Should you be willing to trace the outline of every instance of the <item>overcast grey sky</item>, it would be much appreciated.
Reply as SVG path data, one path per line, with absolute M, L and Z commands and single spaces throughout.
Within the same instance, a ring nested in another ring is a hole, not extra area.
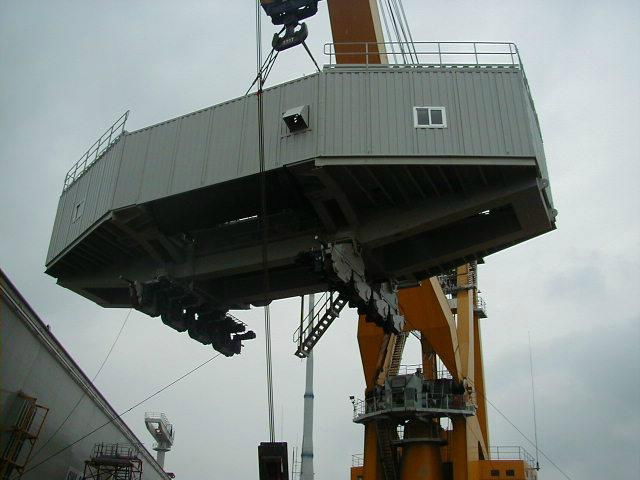
M 479 277 L 491 316 L 483 322 L 488 398 L 533 439 L 527 334 L 531 333 L 535 365 L 540 447 L 575 480 L 636 479 L 640 470 L 640 409 L 640 304 L 636 287 L 639 273 L 640 84 L 640 1 L 431 1 L 405 0 L 415 40 L 478 40 L 513 41 L 520 47 L 542 126 L 555 201 L 560 214 L 555 232 L 487 258 Z M 96 372 L 127 312 L 103 309 L 57 286 L 42 270 L 64 174 L 85 149 L 125 110 L 130 109 L 129 131 L 244 94 L 255 74 L 253 1 L 192 1 L 0 0 L 0 265 L 90 377 Z M 221 358 L 125 417 L 143 441 L 152 443 L 143 423 L 144 410 L 164 410 L 177 427 L 176 446 L 167 456 L 167 467 L 182 479 L 257 478 L 256 446 L 267 438 L 262 312 L 257 310 L 237 315 L 259 333 L 239 358 Z M 356 314 L 350 311 L 335 324 L 316 349 L 316 479 L 347 478 L 351 454 L 362 451 L 362 427 L 352 424 L 348 395 L 360 395 L 364 387 L 355 337 Z M 212 355 L 211 350 L 135 311 L 108 364 L 96 383 L 117 410 L 123 410 Z M 297 322 L 298 301 L 278 301 L 272 308 L 277 432 L 293 447 L 301 438 L 304 364 L 292 355 L 291 334 Z M 271 77 L 272 84 L 314 71 L 302 50 L 283 53 Z M 490 408 L 491 442 L 497 445 L 529 444 Z M 320 61 L 323 43 L 331 40 L 324 1 L 319 15 L 310 20 L 310 46 Z M 543 458 L 541 480 L 564 478 Z M 416 345 L 410 345 L 405 362 L 418 363 Z M 265 43 L 273 28 L 265 21 Z

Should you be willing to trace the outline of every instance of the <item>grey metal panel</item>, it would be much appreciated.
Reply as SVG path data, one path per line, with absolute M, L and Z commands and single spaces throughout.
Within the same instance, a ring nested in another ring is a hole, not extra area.
M 174 170 L 174 163 L 182 119 L 178 119 L 155 127 L 146 132 L 150 137 L 144 164 L 143 180 L 141 186 L 138 201 L 142 202 L 159 198 L 167 195 L 173 174 Z
M 89 178 L 89 184 L 85 199 L 85 204 L 83 214 L 79 220 L 81 233 L 87 230 L 99 219 L 109 212 L 114 192 L 118 168 L 122 154 L 124 142 L 120 141 L 108 150 L 99 161 L 94 164 L 86 174 Z M 71 243 L 77 236 L 69 239 L 68 243 Z
M 29 465 L 33 468 L 42 458 L 52 458 L 23 476 L 24 480 L 65 479 L 70 466 L 81 473 L 84 469 L 84 461 L 88 460 L 95 442 L 142 444 L 92 384 L 18 293 L 0 270 L 0 316 L 3 320 L 0 326 L 0 337 L 12 339 L 4 343 L 0 355 L 0 382 L 2 386 L 0 393 L 0 424 L 12 426 L 18 391 L 37 398 L 37 403 L 50 409 L 36 446 L 39 455 Z M 164 480 L 168 478 L 157 464 L 150 453 L 142 448 L 143 480 Z M 79 440 L 82 436 L 105 424 L 105 426 L 86 438 Z M 80 398 L 85 399 L 78 405 L 73 406 Z M 67 420 L 66 416 L 73 410 L 73 415 Z M 44 447 L 43 440 L 49 440 Z M 73 448 L 66 448 L 73 443 Z
M 322 150 L 321 154 L 328 155 L 340 154 L 347 155 L 361 155 L 369 152 L 370 120 L 368 113 L 369 109 L 374 108 L 370 104 L 368 77 L 375 74 L 362 71 L 346 72 L 340 71 L 330 73 L 325 76 L 323 88 L 325 96 L 325 103 L 323 107 L 324 115 L 322 126 L 324 130 Z M 378 108 L 384 109 L 384 105 Z
M 172 194 L 179 193 L 200 187 L 203 183 L 203 173 L 209 144 L 208 140 L 214 109 L 207 109 L 182 118 L 182 123 L 176 151 L 174 168 L 170 188 Z
M 239 155 L 242 133 L 237 130 L 243 127 L 245 99 L 240 99 L 212 108 L 212 114 L 206 163 L 204 173 L 204 184 L 209 185 L 233 179 L 237 176 Z
M 100 180 L 101 186 L 99 193 L 96 198 L 96 208 L 93 217 L 93 223 L 104 216 L 112 207 L 114 197 L 122 158 L 126 141 L 126 137 L 122 137 L 118 143 L 99 161 L 104 164 L 104 169 Z
M 98 220 L 110 211 L 118 168 L 123 149 L 124 141 L 119 141 L 110 148 L 99 160 L 89 167 L 85 173 L 69 188 L 61 196 L 52 235 L 50 246 L 47 257 L 47 263 L 60 253 L 64 248 L 87 230 Z M 82 199 L 84 203 L 83 212 L 80 218 L 73 222 L 72 217 L 74 208 Z
M 291 163 L 317 155 L 317 139 L 320 129 L 319 123 L 320 119 L 319 94 L 320 75 L 314 75 L 292 82 L 288 83 L 277 89 L 269 90 L 265 98 L 265 107 L 267 126 L 265 147 L 268 153 L 269 165 L 276 167 Z M 298 133 L 290 133 L 282 120 L 282 114 L 291 108 L 305 105 L 309 105 L 309 129 Z
M 82 220 L 84 216 L 84 209 L 86 208 L 87 198 L 91 181 L 91 176 L 88 171 L 78 179 L 74 185 L 75 198 L 71 205 L 71 216 L 66 239 L 66 244 L 70 243 L 85 231 L 82 228 Z M 74 208 L 82 202 L 84 202 L 83 206 L 81 207 L 83 212 L 81 217 L 74 221 L 72 217 Z M 94 171 L 98 168 L 96 163 L 90 169 Z
M 549 182 L 549 175 L 547 166 L 543 140 L 536 112 L 535 111 L 532 99 L 528 98 L 526 102 L 526 111 L 530 134 L 533 143 L 533 147 L 536 153 L 536 157 L 541 177 Z M 552 192 L 551 192 L 550 184 L 544 189 L 552 209 L 554 206 Z M 526 88 L 523 84 L 523 89 L 527 89 Z
M 467 69 L 426 68 L 401 70 L 338 70 L 326 72 L 324 86 L 326 95 L 322 155 L 447 156 L 534 156 L 529 133 L 523 133 L 528 127 L 524 105 L 525 94 L 521 87 L 522 75 L 519 70 L 501 69 Z M 445 106 L 447 115 L 447 129 L 415 129 L 413 122 L 413 106 Z
M 126 135 L 124 139 L 124 149 L 118 175 L 114 197 L 111 208 L 116 209 L 135 204 L 138 198 L 143 177 L 145 161 L 150 138 L 149 130 L 143 131 Z
M 67 195 L 65 191 L 61 196 L 59 200 L 55 219 L 50 241 L 46 259 L 47 264 L 54 258 L 61 249 L 60 244 L 60 239 L 62 219 L 64 215 L 65 203 Z
M 264 91 L 265 142 L 266 168 L 270 169 L 318 157 L 397 157 L 399 162 L 411 157 L 434 158 L 486 158 L 489 165 L 499 157 L 525 158 L 537 157 L 542 175 L 547 176 L 542 142 L 521 70 L 513 68 L 399 68 L 384 69 L 328 69 L 321 73 L 276 86 Z M 251 175 L 259 171 L 257 144 L 257 103 L 255 95 L 243 97 L 127 134 L 62 195 L 48 254 L 48 262 L 108 211 Z M 413 123 L 413 106 L 446 106 L 448 127 L 443 129 L 416 129 Z M 307 103 L 310 107 L 310 127 L 308 131 L 290 134 L 281 119 L 282 112 Z M 79 222 L 70 222 L 73 208 L 81 198 L 86 198 L 85 213 Z
M 137 203 L 142 203 L 195 188 L 214 184 L 257 173 L 259 169 L 258 155 L 257 104 L 255 95 L 250 95 L 159 124 L 127 135 L 113 206 L 119 208 Z M 265 90 L 264 97 L 265 139 L 265 167 L 269 169 L 315 156 L 317 150 L 316 139 L 320 112 L 317 107 L 319 75 L 314 75 Z M 309 131 L 291 135 L 283 126 L 282 112 L 297 105 L 310 105 L 311 127 Z

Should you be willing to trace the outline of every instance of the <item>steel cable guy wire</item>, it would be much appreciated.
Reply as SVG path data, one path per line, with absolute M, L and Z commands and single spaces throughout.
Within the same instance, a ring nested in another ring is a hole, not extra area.
M 57 451 L 32 467 L 31 467 L 15 477 L 11 480 L 17 480 L 27 473 L 32 471 L 75 445 L 85 439 L 117 420 L 121 419 L 126 414 L 163 392 L 222 355 L 220 352 L 168 384 L 147 397 L 111 419 L 97 427 L 68 445 Z
M 56 436 L 71 417 L 82 401 L 86 396 L 86 392 L 83 392 L 82 394 L 63 421 L 53 433 L 38 450 L 33 456 L 35 459 Z M 91 380 L 92 385 L 106 364 L 118 341 L 129 319 L 133 309 L 130 308 L 121 327 L 108 352 L 95 375 Z

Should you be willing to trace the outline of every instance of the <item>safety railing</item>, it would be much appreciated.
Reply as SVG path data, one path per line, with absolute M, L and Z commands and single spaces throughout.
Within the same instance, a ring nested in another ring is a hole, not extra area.
M 129 111 L 127 111 L 113 123 L 82 156 L 71 168 L 67 173 L 64 181 L 63 192 L 67 190 L 76 180 L 82 176 L 93 163 L 98 160 L 107 149 L 116 142 L 125 131 L 125 125 L 129 115 Z
M 159 420 L 163 422 L 167 425 L 171 425 L 168 419 L 164 413 L 156 412 L 146 412 L 145 415 L 145 420 Z
M 354 467 L 363 467 L 364 465 L 364 454 L 356 454 L 352 455 L 352 462 L 351 466 Z
M 401 364 L 398 368 L 398 374 L 396 375 L 412 375 L 416 373 L 422 374 L 422 365 L 420 364 Z
M 424 375 L 423 365 L 419 364 L 403 364 L 399 366 L 397 375 L 411 375 L 416 373 Z M 451 379 L 453 378 L 449 371 L 445 368 L 439 368 L 436 374 L 436 378 L 441 379 Z
M 329 69 L 356 66 L 352 64 L 337 63 L 339 59 L 358 58 L 357 67 L 373 68 L 424 67 L 436 67 L 461 68 L 466 67 L 489 68 L 512 68 L 521 71 L 524 84 L 539 132 L 540 130 L 539 121 L 524 68 L 518 48 L 514 43 L 508 42 L 353 42 L 349 43 L 327 43 L 324 47 L 324 53 L 329 59 L 328 64 L 324 67 Z
M 391 410 L 396 411 L 406 410 L 407 411 L 450 410 L 457 410 L 461 412 L 475 412 L 475 407 L 466 403 L 464 394 L 437 394 L 427 393 L 422 395 L 417 401 L 407 404 L 403 401 L 390 401 L 383 397 L 372 397 L 364 400 L 360 399 L 352 399 L 354 420 L 364 415 L 387 411 Z
M 151 428 L 155 428 L 156 423 L 160 429 L 164 428 L 172 441 L 174 437 L 174 433 L 173 426 L 168 419 L 164 413 L 156 412 L 145 412 L 145 423 L 147 423 L 147 429 L 151 424 Z M 153 449 L 157 447 L 155 443 Z
M 116 444 L 111 444 L 99 443 L 94 445 L 93 451 L 91 457 L 94 458 L 108 457 L 113 458 L 122 458 L 133 459 L 138 457 L 141 447 L 140 445 L 124 443 Z
M 530 454 L 521 446 L 490 446 L 490 458 L 493 460 L 523 460 L 528 464 L 530 468 L 534 468 L 536 464 L 534 457 Z
M 339 57 L 345 58 L 354 57 L 365 59 L 358 65 L 385 67 L 397 65 L 412 66 L 430 66 L 453 67 L 475 66 L 479 67 L 500 66 L 521 67 L 520 56 L 516 45 L 509 42 L 351 42 L 347 43 L 326 43 L 324 49 L 324 54 L 329 57 L 328 67 L 336 66 Z M 380 63 L 381 56 L 386 57 L 383 66 Z

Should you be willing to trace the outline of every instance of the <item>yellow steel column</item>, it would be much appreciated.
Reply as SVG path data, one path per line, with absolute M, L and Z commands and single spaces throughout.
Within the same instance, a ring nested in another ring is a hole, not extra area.
M 364 374 L 367 392 L 376 386 L 380 372 L 383 368 L 390 336 L 372 322 L 367 322 L 365 316 L 360 316 L 358 326 L 358 341 Z M 383 480 L 378 448 L 377 433 L 377 426 L 373 423 L 365 424 L 364 449 L 363 480 Z
M 470 286 L 472 282 L 472 278 L 469 264 L 457 268 L 457 284 L 460 289 L 457 293 L 457 323 L 458 341 L 460 350 L 461 364 L 461 377 L 468 380 L 473 383 L 475 381 L 474 362 L 475 358 L 474 349 L 475 345 L 474 334 L 474 291 Z
M 475 359 L 474 363 L 475 371 L 474 391 L 475 395 L 475 400 L 477 407 L 477 411 L 476 415 L 482 435 L 483 442 L 483 453 L 485 459 L 489 459 L 489 449 L 490 445 L 489 438 L 488 420 L 485 384 L 483 362 L 482 340 L 481 335 L 481 329 L 478 314 L 474 315 L 474 353 Z
M 431 444 L 424 443 L 405 446 L 403 450 L 400 477 L 401 480 L 443 480 L 442 461 L 440 449 L 439 445 L 435 443 Z M 429 438 L 433 436 L 434 431 L 432 426 L 420 420 L 416 419 L 409 422 L 405 428 L 405 438 L 409 437 L 414 438 Z
M 402 459 L 401 480 L 443 480 L 440 445 L 436 443 L 421 443 L 423 444 L 404 445 Z M 440 429 L 438 420 L 432 420 L 430 424 L 422 420 L 416 419 L 409 422 L 405 427 L 405 438 L 438 438 Z M 437 379 L 437 371 L 436 352 L 423 334 L 421 339 L 422 355 L 422 363 L 424 378 L 429 379 Z
M 333 40 L 336 45 L 336 59 L 338 64 L 375 64 L 388 63 L 384 52 L 384 45 L 379 45 L 384 41 L 378 8 L 376 0 L 328 0 L 328 6 L 331 24 Z M 353 45 L 344 45 L 349 43 Z
M 453 464 L 453 476 L 454 480 L 469 480 L 468 464 L 469 462 L 467 448 L 467 422 L 465 418 L 461 417 L 456 417 L 452 419 L 453 427 L 453 431 L 451 432 L 449 449 L 450 459 Z
M 400 290 L 399 295 L 399 301 L 407 323 L 407 328 L 418 330 L 434 349 L 454 378 L 458 379 L 462 377 L 460 370 L 460 359 L 459 348 L 455 323 L 446 297 L 437 279 L 431 278 L 418 287 Z
M 466 264 L 457 269 L 457 284 L 459 288 L 456 296 L 457 308 L 457 329 L 461 363 L 460 373 L 463 380 L 467 380 L 466 384 L 473 385 L 475 378 L 475 370 L 474 366 L 475 358 L 474 297 L 473 280 L 470 265 Z M 459 417 L 453 420 L 453 428 L 451 452 L 454 468 L 454 480 L 469 480 L 469 462 L 478 459 L 477 442 L 474 442 L 473 425 L 475 417 L 469 418 Z
M 374 421 L 365 425 L 364 456 L 363 470 L 364 474 L 363 480 L 384 480 L 379 455 L 377 435 L 377 427 Z

